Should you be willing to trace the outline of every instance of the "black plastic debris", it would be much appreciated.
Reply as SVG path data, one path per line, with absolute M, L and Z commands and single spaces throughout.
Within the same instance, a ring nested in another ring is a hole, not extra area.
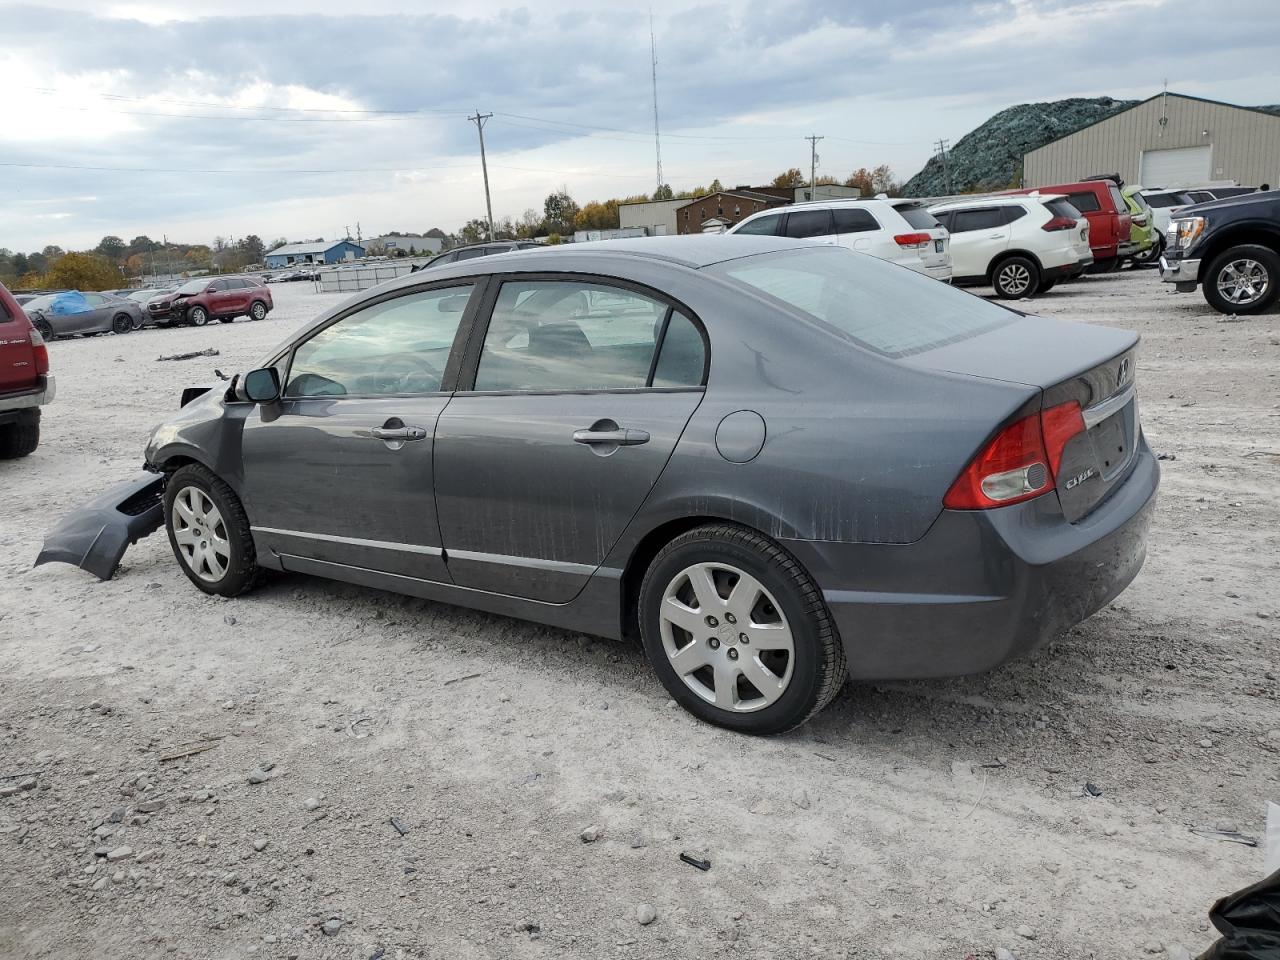
M 686 852 L 682 852 L 679 856 L 680 860 L 684 861 L 697 869 L 705 872 L 711 868 L 711 861 L 696 857 Z
M 1280 870 L 1260 882 L 1221 899 L 1210 909 L 1209 918 L 1215 928 L 1222 934 L 1222 938 L 1201 955 L 1197 960 L 1280 960 Z

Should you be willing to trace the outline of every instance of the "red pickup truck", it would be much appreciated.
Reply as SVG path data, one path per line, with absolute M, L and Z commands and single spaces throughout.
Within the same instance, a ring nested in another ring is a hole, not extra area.
M 1109 272 L 1119 266 L 1123 259 L 1135 252 L 1137 246 L 1130 241 L 1132 223 L 1128 207 L 1117 183 L 1109 178 L 1100 178 L 1070 183 L 1026 188 L 1005 192 L 1011 194 L 1061 194 L 1084 215 L 1089 224 L 1089 241 L 1094 259 L 1093 272 Z
M 55 391 L 54 377 L 49 374 L 49 360 L 46 344 L 9 291 L 0 283 L 0 459 L 13 459 L 30 455 L 37 447 L 39 442 L 41 406 L 53 400 Z

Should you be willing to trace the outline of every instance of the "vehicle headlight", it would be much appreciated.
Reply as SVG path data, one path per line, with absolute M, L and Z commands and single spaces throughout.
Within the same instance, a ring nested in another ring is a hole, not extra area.
M 1206 220 L 1202 217 L 1177 218 L 1171 225 L 1170 233 L 1175 235 L 1177 246 L 1182 249 L 1189 248 L 1203 232 L 1206 226 Z

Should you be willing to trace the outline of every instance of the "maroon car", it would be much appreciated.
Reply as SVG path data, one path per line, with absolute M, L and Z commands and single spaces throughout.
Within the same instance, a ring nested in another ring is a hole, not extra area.
M 236 316 L 247 316 L 255 320 L 262 320 L 273 307 L 272 293 L 259 279 L 247 277 L 195 278 L 177 289 L 172 295 L 163 295 L 150 301 L 147 306 L 148 315 L 152 320 L 163 323 L 189 323 L 196 326 L 202 326 L 214 319 L 230 323 Z

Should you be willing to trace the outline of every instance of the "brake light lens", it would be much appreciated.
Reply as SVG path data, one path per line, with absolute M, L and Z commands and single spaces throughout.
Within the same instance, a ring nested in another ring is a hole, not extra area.
M 1034 498 L 1050 491 L 1054 487 L 1055 475 L 1067 443 L 1086 429 L 1078 402 L 1070 401 L 1019 420 L 1004 428 L 970 463 L 951 486 L 944 498 L 944 506 L 950 509 L 974 510 L 1006 506 Z
M 33 325 L 30 330 L 30 339 L 33 350 L 36 374 L 41 375 L 47 374 L 49 370 L 49 359 L 46 341 Z
M 927 246 L 931 242 L 932 238 L 928 233 L 920 232 L 895 235 L 894 240 L 900 247 L 907 248 L 919 248 Z
M 1051 232 L 1058 231 L 1070 230 L 1075 228 L 1077 221 L 1071 218 L 1062 216 L 1055 216 L 1042 226 L 1042 230 Z

